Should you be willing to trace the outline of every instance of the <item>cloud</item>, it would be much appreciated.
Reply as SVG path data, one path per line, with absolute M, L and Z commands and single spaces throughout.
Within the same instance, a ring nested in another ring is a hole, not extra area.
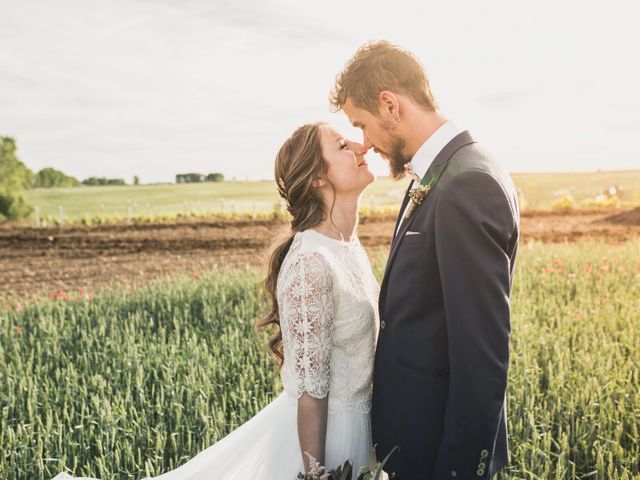
M 29 76 L 9 71 L 4 69 L 0 69 L 0 83 L 4 83 L 6 86 L 10 86 L 17 89 L 22 90 L 26 90 L 37 87 L 39 83 L 33 76 Z
M 611 126 L 612 129 L 623 132 L 627 132 L 640 133 L 640 120 L 636 121 L 632 121 L 626 122 L 616 123 Z
M 516 106 L 521 102 L 527 99 L 531 96 L 542 91 L 543 87 L 534 87 L 530 88 L 506 91 L 500 91 L 490 94 L 477 97 L 477 101 L 481 104 L 487 107 L 504 108 L 510 108 Z
M 201 1 L 189 1 L 175 2 L 171 0 L 138 0 L 138 3 L 151 7 L 162 6 L 163 9 L 183 14 L 202 21 L 213 28 L 228 28 L 242 30 L 252 35 L 260 35 L 285 42 L 340 41 L 353 41 L 353 36 L 339 29 L 331 28 L 314 21 L 313 17 L 302 17 L 291 13 L 288 5 L 276 2 L 251 0 L 240 2 L 229 0 L 217 0 L 213 2 Z
M 597 39 L 598 50 L 591 49 L 595 40 L 580 36 L 592 25 L 600 25 L 601 13 L 585 9 L 585 25 L 573 26 L 562 12 L 553 15 L 553 25 L 541 37 L 536 23 L 522 17 L 520 8 L 481 4 L 471 10 L 443 2 L 437 7 L 401 0 L 389 11 L 361 1 L 330 0 L 312 5 L 292 0 L 115 0 L 108 2 L 64 1 L 34 2 L 9 2 L 3 7 L 0 39 L 0 129 L 17 137 L 23 160 L 32 168 L 51 165 L 78 176 L 143 174 L 150 182 L 173 179 L 176 163 L 195 169 L 224 171 L 227 176 L 271 178 L 274 152 L 295 127 L 307 121 L 328 120 L 344 134 L 359 138 L 342 115 L 329 114 L 327 96 L 337 72 L 359 45 L 370 38 L 385 38 L 411 49 L 424 61 L 446 114 L 478 134 L 479 141 L 493 145 L 513 170 L 532 170 L 532 161 L 541 168 L 570 166 L 572 160 L 591 155 L 604 165 L 633 151 L 640 109 L 636 93 L 636 77 L 607 67 L 615 61 L 608 54 L 624 55 L 634 49 L 605 34 Z M 536 14 L 545 19 L 549 12 L 543 8 Z M 598 83 L 596 87 L 584 88 L 585 81 Z

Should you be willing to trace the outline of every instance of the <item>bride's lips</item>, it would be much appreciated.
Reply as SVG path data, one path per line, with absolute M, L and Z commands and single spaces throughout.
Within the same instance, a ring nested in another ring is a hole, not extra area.
M 369 164 L 365 161 L 367 160 L 364 160 L 358 163 L 358 167 L 364 166 Z

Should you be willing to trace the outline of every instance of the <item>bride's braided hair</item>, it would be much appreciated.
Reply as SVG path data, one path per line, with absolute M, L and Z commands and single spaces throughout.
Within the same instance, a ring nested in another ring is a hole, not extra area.
M 290 231 L 277 242 L 271 253 L 264 285 L 271 299 L 271 310 L 257 322 L 258 329 L 276 324 L 276 331 L 269 341 L 269 347 L 276 359 L 279 369 L 284 361 L 277 297 L 277 279 L 283 262 L 297 232 L 305 230 L 320 223 L 325 218 L 325 207 L 321 196 L 313 186 L 313 181 L 321 174 L 327 172 L 327 166 L 322 155 L 320 140 L 320 130 L 324 123 L 320 122 L 301 126 L 284 142 L 277 154 L 275 164 L 275 176 L 279 194 L 286 202 L 286 207 L 292 218 Z

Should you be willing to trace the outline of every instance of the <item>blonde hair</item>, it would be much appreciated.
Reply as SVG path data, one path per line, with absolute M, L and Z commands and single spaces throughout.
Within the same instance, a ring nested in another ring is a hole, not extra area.
M 429 110 L 435 110 L 437 105 L 430 88 L 428 77 L 420 60 L 413 54 L 388 41 L 381 40 L 369 42 L 359 47 L 355 54 L 346 64 L 344 68 L 336 77 L 335 84 L 330 93 L 329 100 L 332 111 L 336 112 L 342 109 L 347 99 L 350 99 L 354 106 L 364 109 L 377 116 L 379 111 L 378 98 L 380 92 L 386 90 L 408 95 L 418 104 Z

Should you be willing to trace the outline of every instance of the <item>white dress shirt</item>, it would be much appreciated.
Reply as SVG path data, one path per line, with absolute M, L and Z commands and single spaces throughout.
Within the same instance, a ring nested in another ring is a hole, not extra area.
M 412 159 L 409 163 L 413 172 L 423 178 L 434 159 L 449 142 L 456 136 L 463 131 L 451 121 L 447 120 L 444 124 L 439 127 L 420 147 L 414 155 Z M 398 225 L 397 234 L 404 220 L 404 216 L 411 202 L 411 199 L 402 213 L 402 218 Z M 411 184 L 411 188 L 413 188 L 415 180 Z

